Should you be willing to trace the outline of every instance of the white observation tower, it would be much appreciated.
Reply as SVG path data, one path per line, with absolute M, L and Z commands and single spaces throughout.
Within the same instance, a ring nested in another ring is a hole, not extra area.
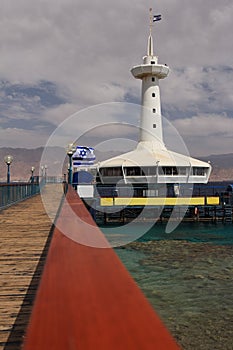
M 135 78 L 142 80 L 142 99 L 141 124 L 140 141 L 143 142 L 147 141 L 151 141 L 156 144 L 157 148 L 164 148 L 162 127 L 161 112 L 160 90 L 159 85 L 159 79 L 162 79 L 168 76 L 169 71 L 169 67 L 166 65 L 158 63 L 158 57 L 154 55 L 153 49 L 152 26 L 152 9 L 150 9 L 150 32 L 148 40 L 147 55 L 143 57 L 143 64 L 135 66 L 131 70 L 131 72 Z
M 152 16 L 152 9 L 150 9 L 150 30 L 147 48 L 147 54 L 143 58 L 143 63 L 132 68 L 131 71 L 134 77 L 142 80 L 141 122 L 140 129 L 139 141 L 136 149 L 99 163 L 97 166 L 98 181 L 104 184 L 109 184 L 113 185 L 120 181 L 125 184 L 129 183 L 137 185 L 150 183 L 154 188 L 158 188 L 159 184 L 196 183 L 207 183 L 210 175 L 211 169 L 210 164 L 173 151 L 166 148 L 163 139 L 163 133 L 159 81 L 167 76 L 169 72 L 169 67 L 165 64 L 158 63 L 158 57 L 154 55 L 153 47 L 152 28 L 152 23 L 161 19 L 161 15 Z

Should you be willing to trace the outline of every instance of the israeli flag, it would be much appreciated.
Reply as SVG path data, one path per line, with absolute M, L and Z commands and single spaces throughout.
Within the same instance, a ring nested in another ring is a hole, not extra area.
M 162 20 L 161 19 L 161 15 L 160 14 L 158 15 L 154 15 L 153 18 L 153 22 L 158 21 Z
M 94 152 L 94 148 L 90 147 L 82 146 L 78 146 L 76 147 L 76 151 L 73 155 L 72 158 L 73 162 L 73 166 L 88 165 L 93 165 L 96 158 Z

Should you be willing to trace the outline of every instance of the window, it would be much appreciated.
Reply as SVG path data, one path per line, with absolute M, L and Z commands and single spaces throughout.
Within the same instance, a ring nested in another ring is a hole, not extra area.
M 180 168 L 174 167 L 159 167 L 159 174 L 162 175 L 178 176 L 179 175 L 186 175 L 186 169 L 188 168 L 184 167 L 178 167 Z
M 155 93 L 152 93 L 152 97 L 155 97 Z
M 123 176 L 122 169 L 121 167 L 108 167 L 104 168 L 101 168 L 100 171 L 101 175 L 104 176 Z
M 126 172 L 126 176 L 138 176 L 143 175 L 143 172 L 141 168 L 139 167 L 127 167 L 125 168 Z
M 152 82 L 156 81 L 155 80 L 155 77 L 152 77 Z
M 179 175 L 186 175 L 186 167 L 182 167 L 178 168 L 178 171 Z
M 204 176 L 205 174 L 205 168 L 201 167 L 193 167 L 192 171 L 193 169 L 193 175 L 196 176 Z
M 153 124 L 153 128 L 156 128 L 156 124 Z
M 153 113 L 156 113 L 156 108 L 154 108 L 152 109 Z
M 165 175 L 172 175 L 172 167 L 163 167 L 164 176 Z
M 151 61 L 151 64 L 155 64 L 155 61 Z
M 174 176 L 178 175 L 178 169 L 175 167 L 161 167 L 163 168 L 159 168 L 159 174 L 162 175 L 167 175 Z

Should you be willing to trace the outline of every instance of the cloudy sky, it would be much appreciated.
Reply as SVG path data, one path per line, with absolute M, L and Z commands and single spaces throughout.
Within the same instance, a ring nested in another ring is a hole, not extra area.
M 141 62 L 142 57 L 146 52 L 148 32 L 148 9 L 153 6 L 154 13 L 162 13 L 162 21 L 157 23 L 153 30 L 155 51 L 162 63 L 168 64 L 171 70 L 169 76 L 160 83 L 163 115 L 174 125 L 184 139 L 191 154 L 202 155 L 229 153 L 233 152 L 233 47 L 232 43 L 233 21 L 233 0 L 158 0 L 154 2 L 146 0 L 119 1 L 105 0 L 98 1 L 70 0 L 0 0 L 1 7 L 0 16 L 0 147 L 8 146 L 34 148 L 45 144 L 49 136 L 61 123 L 74 113 L 88 107 L 104 103 L 120 102 L 125 103 L 140 103 L 140 82 L 131 76 L 130 69 Z M 82 124 L 88 124 L 86 118 Z M 101 125 L 101 115 L 98 121 Z

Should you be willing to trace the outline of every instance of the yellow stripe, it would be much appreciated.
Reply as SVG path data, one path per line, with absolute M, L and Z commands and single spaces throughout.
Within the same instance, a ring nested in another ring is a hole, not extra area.
M 126 205 L 132 206 L 136 206 L 155 205 L 165 205 L 166 198 L 138 198 L 132 197 L 134 198 L 115 198 L 115 205 L 119 205 L 128 206 Z
M 100 205 L 103 206 L 113 206 L 113 198 L 100 198 Z
M 105 198 L 101 198 L 100 201 L 100 205 L 103 206 L 109 206 L 113 205 L 122 206 L 155 206 L 161 206 L 168 205 L 172 206 L 177 205 L 204 205 L 205 203 L 205 199 L 204 197 L 182 198 L 158 198 L 160 197 L 152 198 L 134 198 L 136 197 L 130 198 L 122 198 L 119 197 L 115 198 Z
M 220 198 L 218 197 L 207 197 L 207 203 L 206 201 L 207 205 L 219 205 L 220 201 Z
M 191 198 L 191 199 L 189 204 L 189 199 L 187 198 L 188 201 L 187 202 L 188 205 L 205 205 L 205 197 L 195 197 Z

